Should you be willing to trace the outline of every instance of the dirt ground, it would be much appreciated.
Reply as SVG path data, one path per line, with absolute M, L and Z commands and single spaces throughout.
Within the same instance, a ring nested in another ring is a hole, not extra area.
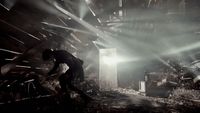
M 117 92 L 111 91 L 113 92 L 103 92 L 101 95 L 93 96 L 93 100 L 89 102 L 84 101 L 78 97 L 71 99 L 69 99 L 66 95 L 54 96 L 47 96 L 34 98 L 24 99 L 23 100 L 5 103 L 0 105 L 1 112 L 55 112 L 76 113 L 184 113 L 189 113 L 200 112 L 200 102 L 197 100 L 190 100 L 182 101 L 164 98 L 149 97 L 140 95 L 126 94 L 121 94 Z

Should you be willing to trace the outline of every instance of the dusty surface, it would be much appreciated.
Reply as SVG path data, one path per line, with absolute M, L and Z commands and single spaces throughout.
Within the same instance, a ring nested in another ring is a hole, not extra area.
M 100 95 L 92 97 L 95 99 L 87 103 L 82 100 L 78 97 L 71 100 L 64 95 L 62 96 L 49 96 L 37 98 L 32 98 L 26 99 L 19 101 L 14 102 L 10 102 L 6 104 L 2 104 L 1 106 L 1 110 L 5 112 L 62 112 L 93 113 L 145 113 L 143 112 L 150 113 L 155 113 L 153 112 L 160 113 L 177 113 L 188 112 L 186 113 L 192 112 L 196 112 L 200 111 L 199 107 L 200 105 L 198 100 L 186 100 L 185 102 L 171 99 L 156 98 L 130 94 L 122 94 L 112 91 L 114 92 L 104 92 Z

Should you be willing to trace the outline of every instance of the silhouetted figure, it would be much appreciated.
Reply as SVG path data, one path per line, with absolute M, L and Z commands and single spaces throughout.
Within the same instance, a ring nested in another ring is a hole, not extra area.
M 63 63 L 67 64 L 69 68 L 64 74 L 60 75 L 59 80 L 59 81 L 61 88 L 62 92 L 67 92 L 67 87 L 71 90 L 72 90 L 78 93 L 83 98 L 87 100 L 90 98 L 80 90 L 73 85 L 72 82 L 73 81 L 77 78 L 81 79 L 80 80 L 80 81 L 84 81 L 84 73 L 82 65 L 83 65 L 83 61 L 78 58 L 75 57 L 70 53 L 64 50 L 56 50 L 46 49 L 45 51 L 44 49 L 42 56 L 44 61 L 45 60 L 51 60 L 55 59 L 54 67 L 49 71 L 48 75 L 50 75 L 54 73 L 57 69 L 59 66 L 59 64 L 63 64 Z

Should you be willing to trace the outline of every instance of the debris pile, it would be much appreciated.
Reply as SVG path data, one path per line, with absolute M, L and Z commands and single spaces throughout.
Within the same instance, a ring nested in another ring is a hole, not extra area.
M 189 100 L 200 100 L 200 91 L 199 90 L 195 90 L 191 89 L 192 90 L 188 89 L 182 88 L 178 88 L 174 90 L 173 89 L 172 93 L 169 98 L 171 99 L 180 100 L 178 101 Z
M 118 88 L 113 90 L 122 94 L 129 94 L 138 95 L 140 92 L 137 91 L 132 89 Z

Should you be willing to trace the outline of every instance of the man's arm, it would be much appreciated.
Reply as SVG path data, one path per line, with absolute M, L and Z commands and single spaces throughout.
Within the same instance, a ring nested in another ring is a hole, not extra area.
M 50 75 L 54 73 L 57 69 L 59 67 L 59 63 L 57 62 L 55 62 L 54 67 L 49 71 L 48 75 Z

